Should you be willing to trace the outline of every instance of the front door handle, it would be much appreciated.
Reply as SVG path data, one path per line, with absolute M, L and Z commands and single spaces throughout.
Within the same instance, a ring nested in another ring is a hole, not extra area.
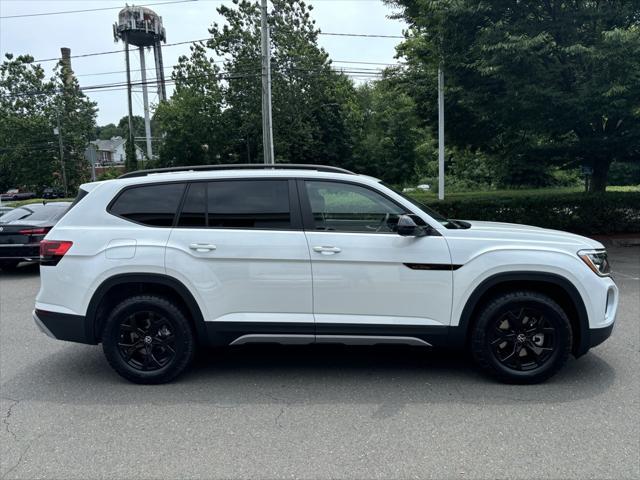
M 325 255 L 331 255 L 336 254 L 341 252 L 341 250 L 339 247 L 329 246 L 314 246 L 313 249 L 316 252 Z
M 198 252 L 207 252 L 216 250 L 216 245 L 204 243 L 193 243 L 189 245 L 189 248 Z

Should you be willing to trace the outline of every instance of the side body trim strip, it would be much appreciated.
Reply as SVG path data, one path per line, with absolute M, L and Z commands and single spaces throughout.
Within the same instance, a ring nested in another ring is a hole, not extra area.
M 430 270 L 453 271 L 459 269 L 464 265 L 456 264 L 438 264 L 416 263 L 404 263 L 405 266 L 413 270 Z

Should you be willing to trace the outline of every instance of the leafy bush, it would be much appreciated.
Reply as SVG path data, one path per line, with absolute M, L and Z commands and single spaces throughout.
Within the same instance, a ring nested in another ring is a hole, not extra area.
M 449 218 L 494 221 L 532 225 L 541 227 L 568 231 L 588 235 L 622 233 L 640 233 L 640 192 L 608 192 L 601 194 L 567 193 L 557 193 L 552 195 L 512 196 L 491 196 L 491 193 L 443 200 L 439 201 L 432 196 L 417 193 L 411 195 L 418 200 L 434 208 Z

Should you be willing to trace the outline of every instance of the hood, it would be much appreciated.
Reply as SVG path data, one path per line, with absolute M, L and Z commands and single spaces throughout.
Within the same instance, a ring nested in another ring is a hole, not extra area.
M 533 226 L 496 222 L 476 221 L 466 221 L 471 225 L 469 229 L 463 230 L 453 230 L 450 232 L 465 232 L 459 236 L 478 238 L 494 239 L 500 243 L 514 241 L 520 243 L 543 244 L 548 246 L 565 247 L 572 247 L 598 249 L 605 248 L 600 242 L 586 237 L 562 231 L 542 228 Z

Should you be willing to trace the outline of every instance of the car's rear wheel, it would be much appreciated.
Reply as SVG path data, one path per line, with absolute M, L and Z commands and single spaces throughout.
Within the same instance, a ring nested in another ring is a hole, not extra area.
M 102 337 L 103 350 L 110 365 L 123 377 L 135 383 L 154 384 L 169 382 L 185 370 L 194 356 L 195 342 L 193 331 L 189 322 L 181 310 L 172 302 L 162 297 L 149 295 L 128 298 L 116 306 L 106 321 Z
M 472 332 L 472 353 L 477 363 L 484 369 L 501 380 L 510 383 L 523 383 L 528 384 L 541 382 L 555 374 L 565 363 L 571 351 L 572 341 L 572 333 L 570 321 L 562 308 L 548 296 L 536 292 L 526 291 L 505 293 L 491 300 L 480 313 Z

